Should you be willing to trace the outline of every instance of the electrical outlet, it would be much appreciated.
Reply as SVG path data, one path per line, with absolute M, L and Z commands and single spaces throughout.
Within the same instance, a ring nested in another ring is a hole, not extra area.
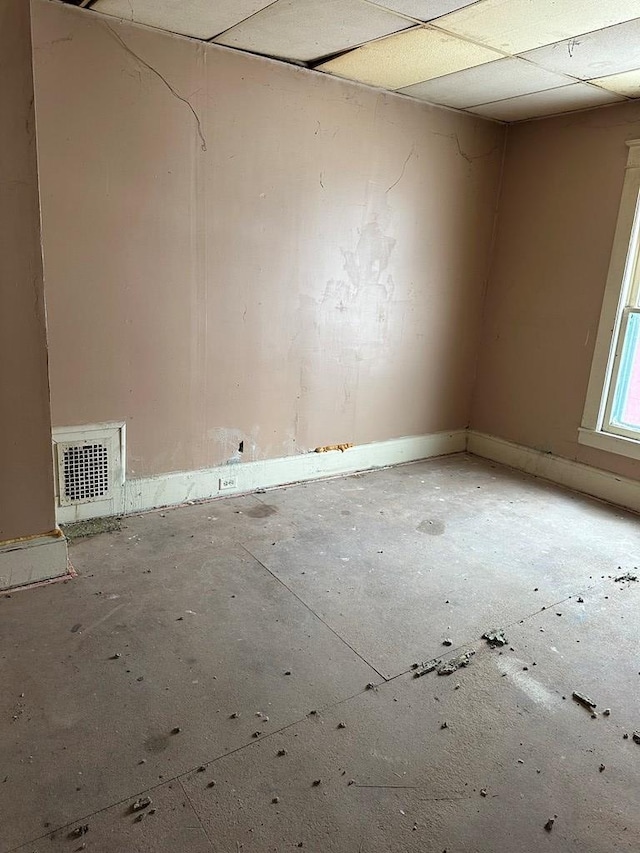
M 233 477 L 219 478 L 219 491 L 229 490 L 237 488 L 237 480 Z

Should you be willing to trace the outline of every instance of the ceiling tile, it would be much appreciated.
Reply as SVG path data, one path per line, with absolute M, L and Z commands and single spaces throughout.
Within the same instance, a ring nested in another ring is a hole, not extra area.
M 514 58 L 507 58 L 413 85 L 400 90 L 404 94 L 434 103 L 462 109 L 477 105 L 567 85 L 575 81 L 563 76 L 545 70 L 523 60 Z
M 477 3 L 445 16 L 437 21 L 437 26 L 456 34 L 509 53 L 516 54 L 582 34 L 640 17 L 640 0 L 483 0 Z
M 425 21 L 429 21 L 459 9 L 477 2 L 477 0 L 369 0 L 380 6 L 412 17 L 418 20 Z
M 546 68 L 583 79 L 589 79 L 631 70 L 640 65 L 640 19 L 630 21 L 569 39 L 525 53 L 525 57 Z
M 320 70 L 382 88 L 396 89 L 488 62 L 502 59 L 501 55 L 489 49 L 464 41 L 427 27 L 420 27 L 363 46 L 319 66 Z
M 607 76 L 593 80 L 594 83 L 610 91 L 633 98 L 640 97 L 640 69 L 634 69 L 618 74 Z M 640 58 L 635 61 L 640 65 Z
M 98 0 L 91 6 L 92 10 L 122 18 L 180 34 L 205 39 L 209 39 L 269 5 L 274 0 L 218 0 L 214 3 L 209 0 Z
M 274 57 L 303 61 L 310 61 L 412 26 L 409 20 L 360 0 L 278 0 L 274 4 L 215 39 L 216 43 Z
M 567 86 L 486 104 L 471 108 L 470 112 L 489 118 L 505 121 L 517 121 L 604 105 L 623 99 L 614 94 L 583 83 L 576 83 Z

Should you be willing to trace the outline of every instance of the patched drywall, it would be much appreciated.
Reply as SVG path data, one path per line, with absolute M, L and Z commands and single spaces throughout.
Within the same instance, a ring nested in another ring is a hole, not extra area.
M 129 477 L 203 468 L 230 461 L 282 457 L 326 445 L 369 442 L 463 428 L 468 422 L 505 128 L 495 124 L 296 68 L 39 0 L 34 5 L 35 60 L 45 266 L 48 301 L 53 421 L 57 426 L 126 419 Z
M 0 0 L 0 245 L 0 542 L 50 532 L 55 527 L 45 319 L 38 198 L 29 5 L 25 0 Z
M 472 422 L 476 430 L 636 479 L 640 477 L 640 462 L 577 444 L 577 439 L 584 406 L 628 154 L 626 140 L 640 137 L 640 104 L 634 103 L 517 125 L 509 128 L 495 250 L 487 298 Z

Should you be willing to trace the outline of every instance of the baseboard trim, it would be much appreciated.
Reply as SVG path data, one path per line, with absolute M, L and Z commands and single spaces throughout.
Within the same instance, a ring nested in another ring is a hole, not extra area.
M 44 535 L 0 544 L 0 590 L 6 590 L 39 582 L 66 575 L 70 570 L 67 554 L 67 541 L 59 530 Z
M 467 434 L 467 449 L 469 453 L 498 462 L 571 489 L 629 509 L 640 513 L 640 484 L 636 481 L 622 477 L 610 472 L 510 442 L 504 439 L 471 430 Z
M 412 436 L 355 446 L 342 451 L 319 453 L 312 452 L 289 457 L 229 464 L 209 469 L 165 474 L 160 476 L 130 480 L 125 483 L 124 513 L 128 514 L 188 502 L 249 493 L 259 489 L 336 476 L 464 451 L 466 447 L 466 429 L 418 436 Z M 233 479 L 234 487 L 221 489 L 220 482 Z

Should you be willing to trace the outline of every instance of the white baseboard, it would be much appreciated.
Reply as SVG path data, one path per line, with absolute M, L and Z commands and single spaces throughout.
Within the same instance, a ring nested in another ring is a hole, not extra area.
M 130 480 L 125 483 L 124 510 L 126 514 L 193 501 L 253 492 L 257 489 L 280 486 L 302 481 L 324 478 L 464 451 L 466 446 L 466 430 L 461 430 L 401 438 L 355 446 L 344 451 L 312 452 L 289 457 L 222 465 L 215 468 L 167 474 L 153 477 Z M 234 480 L 234 486 L 220 489 L 221 481 Z
M 69 571 L 66 540 L 59 530 L 46 535 L 0 544 L 0 591 L 66 575 Z
M 498 462 L 571 489 L 632 510 L 640 513 L 640 484 L 636 481 L 551 454 L 547 454 L 500 438 L 470 430 L 467 434 L 467 450 L 472 454 Z

